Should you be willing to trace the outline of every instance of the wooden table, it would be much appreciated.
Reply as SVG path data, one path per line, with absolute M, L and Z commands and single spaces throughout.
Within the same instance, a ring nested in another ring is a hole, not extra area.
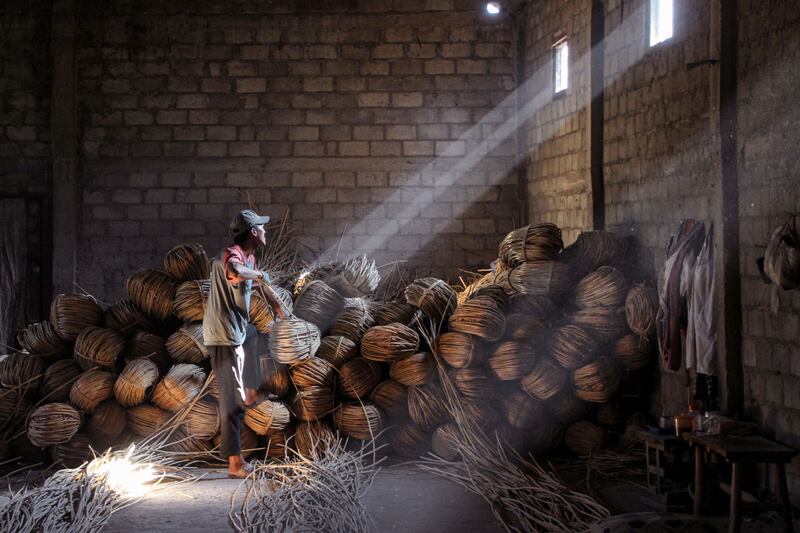
M 774 464 L 777 472 L 778 489 L 785 532 L 794 532 L 786 477 L 785 466 L 798 452 L 793 449 L 758 436 L 737 437 L 733 436 L 717 436 L 689 433 L 684 433 L 684 437 L 695 449 L 695 487 L 694 514 L 700 516 L 702 507 L 704 452 L 716 453 L 732 464 L 732 473 L 729 532 L 740 533 L 741 520 L 742 468 L 744 464 Z

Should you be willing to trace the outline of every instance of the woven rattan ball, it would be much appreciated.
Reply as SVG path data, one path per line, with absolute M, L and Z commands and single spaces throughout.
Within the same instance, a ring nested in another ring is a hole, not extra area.
M 431 439 L 431 450 L 433 454 L 446 461 L 454 461 L 458 458 L 460 454 L 458 450 L 459 434 L 458 426 L 453 423 L 449 423 L 439 426 L 433 433 Z
M 502 311 L 506 314 L 510 309 L 510 298 L 507 292 L 502 286 L 494 284 L 490 284 L 478 288 L 473 292 L 467 300 L 480 297 L 487 297 L 493 300 Z
M 143 270 L 130 277 L 127 282 L 127 290 L 130 300 L 149 317 L 162 321 L 168 319 L 172 314 L 177 281 L 167 272 L 160 270 Z
M 631 331 L 641 336 L 648 336 L 654 331 L 658 309 L 658 295 L 654 289 L 639 285 L 632 287 L 627 294 L 625 302 L 626 318 Z
M 279 397 L 285 397 L 289 392 L 291 385 L 288 366 L 278 362 L 273 359 L 267 354 L 260 355 L 261 384 L 261 388 L 268 393 L 274 394 Z
M 608 437 L 607 431 L 601 427 L 587 421 L 577 421 L 568 427 L 565 433 L 564 443 L 566 448 L 571 452 L 577 455 L 584 456 L 590 455 L 601 450 L 606 446 Z
M 374 320 L 368 307 L 347 307 L 338 315 L 329 329 L 329 335 L 334 336 L 341 336 L 346 338 L 355 343 L 359 342 L 365 332 L 374 325 Z
M 308 458 L 318 455 L 325 445 L 333 441 L 336 437 L 334 432 L 326 422 L 304 422 L 297 425 L 294 437 L 294 449 L 302 456 Z
M 69 294 L 71 295 L 59 294 L 52 302 L 50 312 L 50 321 L 61 339 L 67 341 L 74 341 L 85 327 L 98 326 L 103 320 L 103 314 L 102 310 L 93 297 L 86 295 Z
M 509 381 L 519 379 L 531 370 L 536 361 L 536 356 L 534 350 L 527 344 L 516 341 L 505 341 L 498 344 L 488 361 L 489 366 L 496 377 L 503 381 Z
M 595 231 L 582 232 L 573 244 L 563 250 L 562 259 L 571 265 L 573 269 L 580 273 L 586 273 L 591 272 L 602 266 L 613 265 L 619 262 L 621 250 L 620 243 L 612 233 L 605 231 L 599 230 Z
M 529 341 L 533 341 L 537 339 L 546 331 L 548 324 L 545 320 L 518 313 L 513 313 L 506 316 L 506 324 L 503 338 L 507 340 Z
M 78 337 L 75 344 L 74 357 L 77 363 L 85 370 L 93 368 L 98 368 L 110 371 L 115 371 L 119 357 L 125 347 L 125 340 L 112 330 L 98 327 L 87 327 Z
M 110 445 L 123 434 L 127 424 L 127 411 L 115 401 L 111 398 L 100 403 L 89 418 L 87 422 L 86 431 L 91 439 L 101 445 Z
M 551 299 L 545 296 L 540 296 L 528 294 L 516 294 L 510 298 L 510 312 L 526 315 L 530 317 L 546 321 L 552 321 L 557 313 L 556 307 Z
M 412 423 L 408 422 L 391 428 L 387 431 L 387 440 L 394 452 L 403 457 L 409 457 L 413 458 L 423 456 L 430 448 L 430 438 L 429 433 Z
M 383 326 L 376 326 L 368 330 L 361 339 L 361 355 L 366 359 L 377 362 L 394 362 L 417 352 L 419 345 L 419 336 L 416 331 L 400 323 L 394 323 Z
M 124 362 L 128 363 L 135 359 L 142 358 L 148 358 L 156 364 L 160 373 L 165 373 L 172 367 L 173 362 L 166 349 L 166 342 L 164 338 L 158 335 L 147 332 L 137 332 L 130 340 L 126 349 L 123 354 Z
M 442 280 L 430 277 L 415 279 L 405 290 L 406 302 L 422 310 L 428 318 L 437 322 L 448 319 L 450 315 L 456 307 L 457 303 L 457 296 L 455 290 Z
M 45 370 L 41 386 L 42 393 L 47 400 L 51 402 L 64 402 L 68 400 L 71 386 L 74 381 L 81 375 L 82 371 L 75 361 L 71 359 L 63 359 L 57 361 L 51 365 Z
M 580 398 L 588 402 L 601 403 L 607 402 L 617 390 L 620 382 L 620 374 L 612 360 L 607 357 L 601 357 L 596 361 L 588 364 L 576 370 L 573 378 L 575 390 L 575 394 Z
M 161 409 L 156 406 L 149 403 L 145 403 L 128 409 L 128 430 L 135 435 L 142 437 L 149 437 L 153 435 L 169 421 L 172 416 L 169 412 Z
M 26 430 L 28 437 L 35 446 L 45 447 L 67 442 L 76 434 L 82 422 L 81 413 L 71 405 L 63 403 L 50 403 L 37 408 L 29 414 L 26 423 Z
M 491 353 L 480 337 L 465 333 L 453 332 L 447 332 L 438 336 L 436 343 L 437 347 L 437 355 L 442 357 L 449 365 L 455 368 L 462 368 L 482 365 L 488 358 Z
M 385 380 L 377 385 L 369 395 L 369 401 L 376 405 L 391 418 L 400 419 L 408 418 L 408 392 L 406 387 L 395 381 L 389 380 Z
M 57 331 L 49 321 L 45 321 L 34 323 L 20 331 L 17 337 L 19 343 L 22 348 L 30 353 L 46 360 L 54 360 L 66 353 L 68 346 L 59 336 Z
M 291 411 L 297 419 L 304 421 L 313 421 L 323 418 L 334 410 L 334 394 L 332 390 L 326 387 L 312 386 L 297 391 L 293 402 L 291 405 Z
M 569 324 L 560 327 L 554 330 L 548 342 L 548 348 L 554 360 L 562 367 L 568 369 L 575 369 L 591 361 L 595 354 L 598 348 L 593 338 L 586 329 L 575 325 Z
M 445 397 L 445 393 L 440 384 L 435 383 L 425 385 L 410 387 L 408 390 L 408 409 L 410 418 L 422 429 L 431 430 L 440 425 L 447 422 L 450 417 Z
M 405 386 L 412 386 L 421 385 L 432 382 L 436 374 L 436 369 L 433 357 L 429 352 L 420 352 L 408 356 L 391 364 L 389 375 L 391 379 Z
M 335 427 L 343 434 L 351 438 L 358 440 L 369 440 L 374 438 L 383 429 L 384 417 L 380 409 L 375 405 L 368 403 L 346 403 L 339 406 L 333 413 L 333 419 Z
M 210 274 L 210 262 L 206 253 L 202 245 L 197 243 L 183 244 L 174 247 L 168 251 L 164 259 L 164 269 L 174 278 L 179 282 L 194 280 L 200 280 L 208 278 Z
M 492 397 L 492 381 L 490 377 L 484 369 L 465 368 L 452 371 L 453 382 L 464 397 L 469 400 L 486 400 Z
M 177 287 L 173 304 L 173 311 L 176 316 L 185 322 L 197 322 L 203 320 L 207 302 L 210 292 L 211 284 L 210 280 L 203 279 L 180 283 Z
M 494 341 L 502 337 L 505 327 L 505 317 L 501 309 L 493 298 L 486 296 L 480 296 L 471 299 L 460 305 L 450 317 L 449 324 L 451 330 L 478 336 L 487 341 Z
M 509 272 L 508 277 L 509 284 L 518 293 L 539 296 L 544 296 L 554 299 L 558 299 L 573 286 L 572 275 L 567 265 L 557 261 L 535 261 L 521 264 Z
M 244 423 L 259 435 L 266 435 L 275 431 L 280 431 L 286 428 L 290 421 L 291 417 L 290 412 L 287 406 L 281 402 L 269 401 L 265 401 L 252 408 L 246 409 L 244 417 Z
M 337 391 L 345 397 L 352 399 L 356 399 L 364 397 L 382 380 L 382 372 L 379 365 L 362 357 L 358 357 L 346 363 L 340 367 L 337 382 Z
M 627 293 L 627 283 L 622 273 L 610 266 L 603 266 L 584 277 L 578 284 L 575 290 L 575 301 L 578 308 L 601 307 L 618 307 L 622 305 Z
M 111 397 L 113 393 L 116 376 L 110 372 L 99 370 L 89 370 L 81 375 L 72 385 L 69 396 L 71 403 L 87 413 L 92 413 L 95 408 L 103 401 Z
M 45 362 L 40 358 L 27 353 L 17 352 L 0 359 L 0 384 L 6 387 L 17 387 L 29 396 L 38 392 L 45 369 Z
M 130 300 L 119 300 L 106 310 L 104 318 L 104 323 L 105 327 L 114 331 L 126 338 L 129 337 L 138 331 L 150 331 L 154 329 L 153 325 L 144 313 L 140 310 Z
M 76 468 L 88 461 L 92 459 L 93 455 L 92 451 L 96 446 L 88 435 L 81 433 L 76 433 L 69 441 L 59 444 L 53 446 L 50 450 L 53 460 L 57 465 L 61 465 L 68 468 Z
M 322 330 L 326 330 L 333 322 L 344 307 L 344 297 L 322 281 L 313 281 L 306 284 L 294 302 L 293 314 L 299 318 L 315 324 Z
M 524 392 L 520 391 L 504 398 L 503 403 L 504 412 L 507 422 L 512 426 L 518 429 L 531 429 L 536 427 L 549 417 L 544 402 L 530 396 Z
M 217 402 L 211 396 L 206 396 L 196 402 L 192 406 L 187 412 L 182 426 L 187 435 L 191 437 L 203 440 L 207 440 L 212 438 L 216 435 L 220 428 L 220 420 Z
M 343 364 L 353 359 L 359 355 L 359 350 L 355 342 L 344 336 L 327 336 L 322 339 L 319 348 L 316 353 L 316 356 L 330 362 L 334 367 L 338 368 Z
M 380 282 L 381 277 L 375 264 L 375 261 L 369 261 L 365 255 L 350 259 L 342 266 L 341 271 L 337 274 L 326 278 L 326 282 L 344 296 L 349 297 L 356 297 L 365 296 L 372 293 L 377 287 Z
M 598 343 L 612 342 L 625 333 L 627 326 L 624 309 L 618 308 L 609 308 L 597 307 L 584 309 L 578 311 L 572 315 L 571 322 L 588 330 L 595 338 Z
M 186 405 L 198 395 L 206 379 L 206 374 L 200 367 L 190 364 L 176 364 L 156 386 L 152 395 L 152 401 L 159 407 L 168 411 L 176 411 Z
M 159 377 L 159 372 L 157 366 L 150 360 L 146 358 L 141 358 L 134 360 L 127 364 L 117 379 L 114 385 L 114 394 L 115 398 L 120 405 L 127 407 L 132 407 L 140 404 L 144 402 L 150 397 Z
M 189 363 L 198 365 L 203 363 L 209 359 L 209 355 L 206 349 L 203 339 L 203 325 L 198 323 L 186 325 L 180 328 L 167 339 L 165 346 L 172 360 L 177 363 Z
M 373 312 L 374 324 L 380 326 L 396 323 L 407 325 L 409 324 L 417 311 L 416 307 L 405 302 L 391 301 L 379 307 Z
M 292 366 L 289 371 L 291 379 L 295 386 L 301 388 L 311 386 L 319 386 L 332 387 L 335 379 L 336 369 L 332 364 L 324 359 L 313 356 L 297 364 Z
M 279 362 L 286 364 L 295 364 L 314 355 L 319 347 L 321 337 L 319 329 L 312 323 L 297 319 L 281 320 L 273 326 L 269 339 L 269 349 L 271 356 Z
M 561 231 L 554 223 L 541 223 L 512 230 L 499 244 L 498 256 L 504 268 L 512 268 L 522 263 L 530 261 L 554 260 L 563 246 Z
M 650 344 L 648 339 L 635 334 L 630 334 L 622 337 L 615 343 L 612 354 L 616 362 L 628 369 L 633 370 L 640 370 L 646 368 L 650 360 Z
M 522 378 L 521 385 L 526 392 L 537 399 L 545 401 L 553 397 L 567 387 L 569 378 L 567 372 L 562 368 L 554 363 L 547 361 L 536 364 L 531 372 Z

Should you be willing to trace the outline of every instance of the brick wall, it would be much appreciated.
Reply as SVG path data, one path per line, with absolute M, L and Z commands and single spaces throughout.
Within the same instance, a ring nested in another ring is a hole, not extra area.
M 311 3 L 315 10 L 296 8 L 294 3 L 240 3 L 188 2 L 172 9 L 159 2 L 82 4 L 78 65 L 84 200 L 79 278 L 87 289 L 110 298 L 121 295 L 124 279 L 135 269 L 153 265 L 177 242 L 198 240 L 212 252 L 224 244 L 227 220 L 248 201 L 274 217 L 287 208 L 308 257 L 340 248 L 343 255 L 367 250 L 379 263 L 403 258 L 444 275 L 490 260 L 502 235 L 510 229 L 517 198 L 515 176 L 508 164 L 516 142 L 513 137 L 484 149 L 495 128 L 513 115 L 513 100 L 504 101 L 514 88 L 511 26 L 482 17 L 479 2 L 432 0 L 424 1 Z
M 591 0 L 550 0 L 530 3 L 525 13 L 526 70 L 525 101 L 539 97 L 544 103 L 528 121 L 527 134 L 529 164 L 527 174 L 529 202 L 529 219 L 533 222 L 549 221 L 558 224 L 567 243 L 573 241 L 581 230 L 591 226 L 592 216 L 589 141 L 588 105 L 590 101 L 589 86 L 589 63 Z M 553 45 L 562 38 L 568 41 L 570 70 L 568 90 L 554 95 L 554 78 Z
M 738 120 L 741 236 L 742 264 L 743 349 L 746 408 L 751 416 L 780 440 L 796 447 L 800 446 L 800 291 L 775 291 L 760 281 L 754 260 L 763 254 L 772 231 L 786 220 L 786 213 L 800 213 L 800 161 L 798 157 L 796 132 L 800 114 L 796 104 L 797 88 L 800 83 L 800 59 L 797 52 L 800 47 L 800 5 L 794 2 L 760 1 L 741 1 L 739 28 L 739 111 Z M 790 490 L 794 493 L 800 492 L 800 462 L 796 461 L 790 470 Z M 770 310 L 772 298 L 776 300 L 775 312 Z
M 10 2 L 0 7 L 0 188 L 16 190 L 46 190 L 49 184 L 50 166 L 49 162 L 50 84 L 49 39 L 50 12 L 48 2 L 32 1 L 27 3 Z

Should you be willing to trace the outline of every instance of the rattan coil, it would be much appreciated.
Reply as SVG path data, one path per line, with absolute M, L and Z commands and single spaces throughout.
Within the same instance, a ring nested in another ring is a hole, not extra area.
M 203 339 L 203 325 L 198 323 L 186 325 L 180 328 L 167 339 L 165 346 L 172 360 L 177 363 L 181 363 L 202 364 L 209 359 L 209 355 L 206 349 Z
M 502 337 L 505 327 L 505 316 L 493 298 L 482 296 L 468 300 L 457 308 L 449 319 L 450 330 L 477 336 L 488 341 L 494 341 Z
M 125 362 L 128 363 L 139 358 L 147 358 L 154 362 L 161 373 L 165 373 L 172 367 L 173 362 L 166 349 L 166 342 L 164 338 L 158 335 L 147 332 L 137 332 L 129 342 L 127 348 L 123 354 Z
M 596 422 L 604 426 L 619 427 L 624 425 L 631 413 L 631 409 L 622 398 L 615 398 L 599 406 L 596 413 Z
M 105 311 L 104 320 L 104 326 L 127 338 L 141 330 L 150 331 L 154 329 L 153 325 L 146 315 L 129 300 L 119 300 Z
M 123 434 L 127 425 L 127 411 L 111 398 L 100 403 L 89 418 L 86 427 L 86 431 L 91 439 L 101 445 L 110 445 Z
M 274 324 L 274 315 L 272 307 L 263 299 L 258 291 L 252 291 L 249 312 L 250 321 L 256 328 L 259 333 L 270 333 Z M 293 307 L 292 296 L 290 292 L 280 287 L 272 286 L 272 290 L 277 295 L 278 299 L 283 305 L 284 311 L 288 314 L 292 313 Z
M 85 370 L 93 368 L 99 368 L 110 371 L 116 371 L 118 359 L 125 347 L 125 340 L 112 330 L 98 327 L 87 327 L 77 338 L 74 350 L 74 357 L 77 363 Z
M 286 429 L 281 431 L 277 431 L 272 433 L 266 437 L 266 455 L 271 458 L 278 459 L 287 459 L 290 455 L 290 448 L 287 443 L 288 443 L 292 435 L 291 426 Z M 255 435 L 253 431 L 248 429 L 249 433 Z
M 413 354 L 391 364 L 389 373 L 390 379 L 406 386 L 412 386 L 421 385 L 432 382 L 436 374 L 436 369 L 433 357 L 429 352 L 421 352 Z
M 508 423 L 513 427 L 519 429 L 532 429 L 545 422 L 549 416 L 544 402 L 530 396 L 524 392 L 520 391 L 506 397 L 503 402 L 505 416 Z
M 440 384 L 435 383 L 425 385 L 410 387 L 408 390 L 408 410 L 410 418 L 422 429 L 431 430 L 449 420 L 449 415 L 445 399 L 445 395 Z
M 583 309 L 578 311 L 572 315 L 571 322 L 588 330 L 599 344 L 610 342 L 615 340 L 625 333 L 627 327 L 624 310 L 620 308 L 608 308 L 598 307 Z
M 554 330 L 548 342 L 548 347 L 553 358 L 558 364 L 567 369 L 575 369 L 591 361 L 598 349 L 597 344 L 587 330 L 579 326 L 571 324 L 567 324 Z
M 584 277 L 577 285 L 575 291 L 575 303 L 579 308 L 600 307 L 618 307 L 622 305 L 627 293 L 627 282 L 622 274 L 614 268 L 609 266 L 603 266 Z
M 457 444 L 459 440 L 459 433 L 458 426 L 453 423 L 448 423 L 437 427 L 433 433 L 431 439 L 431 449 L 432 453 L 443 460 L 451 462 L 456 460 L 459 456 L 458 448 Z
M 381 278 L 374 261 L 369 261 L 366 256 L 362 256 L 353 258 L 345 262 L 338 274 L 326 278 L 325 282 L 345 297 L 358 297 L 365 296 L 374 292 L 380 282 Z
M 544 320 L 517 313 L 513 313 L 506 316 L 506 324 L 503 338 L 507 340 L 530 341 L 537 340 L 546 331 L 548 324 Z
M 458 332 L 449 332 L 439 335 L 436 342 L 437 348 L 437 356 L 441 357 L 451 366 L 455 368 L 462 368 L 476 366 L 483 364 L 488 358 L 491 353 L 480 337 Z
M 568 383 L 568 377 L 567 373 L 564 369 L 557 365 L 548 361 L 544 361 L 536 365 L 530 373 L 522 378 L 521 385 L 526 392 L 537 399 L 545 401 L 553 397 L 560 392 L 565 389 Z
M 35 446 L 45 447 L 67 442 L 76 434 L 82 422 L 82 414 L 71 405 L 64 403 L 50 403 L 37 408 L 29 414 L 26 423 L 26 430 L 28 437 Z
M 574 378 L 575 394 L 580 398 L 588 402 L 601 403 L 607 402 L 611 398 L 618 388 L 620 381 L 620 376 L 619 372 L 611 359 L 607 357 L 601 357 L 601 358 L 574 371 Z
M 493 284 L 489 284 L 476 289 L 467 300 L 479 297 L 490 297 L 505 314 L 510 310 L 510 302 L 511 300 L 506 290 L 499 285 Z
M 428 451 L 430 447 L 430 438 L 429 433 L 410 422 L 390 428 L 387 433 L 387 439 L 393 451 L 403 457 L 408 457 L 413 458 L 420 457 Z
M 15 388 L 0 388 L 0 428 L 8 427 L 15 419 L 25 414 L 29 409 L 30 405 L 27 399 Z
M 211 284 L 210 280 L 204 279 L 193 280 L 180 283 L 177 287 L 173 304 L 173 311 L 176 316 L 185 322 L 198 322 L 203 320 L 205 310 L 210 292 Z
M 375 405 L 368 403 L 346 403 L 339 406 L 333 413 L 333 419 L 335 427 L 342 433 L 351 438 L 358 440 L 369 440 L 374 438 L 383 429 L 384 417 L 380 409 Z
M 267 354 L 260 355 L 261 384 L 261 388 L 268 393 L 274 394 L 279 397 L 285 397 L 289 392 L 291 385 L 288 366 L 278 362 L 273 359 Z
M 584 417 L 587 412 L 587 404 L 575 395 L 572 390 L 564 390 L 549 400 L 547 404 L 549 409 L 562 425 L 570 424 L 575 421 Z
M 429 277 L 425 278 L 418 278 L 405 289 L 406 302 L 420 309 L 431 319 L 437 322 L 443 320 L 447 320 L 457 305 L 457 296 L 455 290 L 442 280 L 435 278 Z
M 164 260 L 164 269 L 176 280 L 180 282 L 205 279 L 209 277 L 211 265 L 207 255 L 202 245 L 197 243 L 183 244 L 174 247 L 166 253 Z
M 81 433 L 76 433 L 68 442 L 55 445 L 50 449 L 52 459 L 57 465 L 61 465 L 67 468 L 76 468 L 91 460 L 93 456 L 92 449 L 96 447 L 88 435 Z
M 176 411 L 186 405 L 198 395 L 206 379 L 206 373 L 199 367 L 192 364 L 176 364 L 153 389 L 152 401 L 159 407 L 168 411 Z
M 626 318 L 631 331 L 641 336 L 648 336 L 654 331 L 659 304 L 658 303 L 658 295 L 654 289 L 643 286 L 634 286 L 629 290 L 625 302 Z
M 294 319 L 280 321 L 273 326 L 269 339 L 269 349 L 272 357 L 283 364 L 295 364 L 314 355 L 319 347 L 321 338 L 320 331 L 317 326 L 304 320 Z
M 463 396 L 470 400 L 487 400 L 491 398 L 492 394 L 492 381 L 484 369 L 461 368 L 452 373 L 454 383 Z
M 510 306 L 511 312 L 525 315 L 545 321 L 551 321 L 556 318 L 557 310 L 552 300 L 546 296 L 541 296 L 526 294 L 516 294 L 510 298 Z
M 376 308 L 373 313 L 374 323 L 377 326 L 381 326 L 396 323 L 400 323 L 406 325 L 410 324 L 417 310 L 416 307 L 405 302 L 391 301 Z
M 406 387 L 395 381 L 391 380 L 385 380 L 378 384 L 369 395 L 369 401 L 376 405 L 391 418 L 398 419 L 404 419 L 408 417 L 408 391 Z
M 361 339 L 361 355 L 366 359 L 377 362 L 394 362 L 417 352 L 419 347 L 419 336 L 416 331 L 400 323 L 394 323 L 383 326 L 376 326 L 368 330 Z
M 58 333 L 49 320 L 45 321 L 34 323 L 19 332 L 17 338 L 21 347 L 32 354 L 47 360 L 56 359 L 67 352 L 68 347 L 66 343 L 59 337 Z
M 169 421 L 172 415 L 169 412 L 149 403 L 145 403 L 128 409 L 128 430 L 135 435 L 141 437 L 149 437 L 153 435 Z
M 337 381 L 337 391 L 346 398 L 355 399 L 365 397 L 382 379 L 382 372 L 379 365 L 362 357 L 358 357 L 340 366 Z
M 581 233 L 573 244 L 565 248 L 562 254 L 562 259 L 572 265 L 575 270 L 580 273 L 586 273 L 591 272 L 602 266 L 614 265 L 620 261 L 621 246 L 619 242 L 613 234 L 602 230 Z
M 510 269 L 524 262 L 534 261 L 551 260 L 555 258 L 563 247 L 561 231 L 554 223 L 540 223 L 519 228 L 512 231 L 500 242 L 498 257 L 504 267 Z
M 322 330 L 326 330 L 333 322 L 337 315 L 344 309 L 344 297 L 322 281 L 313 281 L 306 284 L 296 299 L 294 305 L 293 313 L 297 317 L 315 324 Z
M 61 359 L 46 368 L 42 379 L 41 388 L 43 396 L 50 402 L 63 402 L 68 401 L 70 389 L 75 380 L 81 375 L 82 370 L 73 359 Z
M 172 314 L 177 281 L 170 274 L 161 270 L 150 269 L 138 272 L 127 280 L 127 292 L 131 301 L 148 316 L 157 320 L 167 320 Z
M 159 377 L 159 372 L 157 367 L 154 362 L 146 358 L 142 358 L 134 360 L 127 364 L 117 379 L 114 385 L 114 396 L 119 404 L 126 407 L 132 407 L 140 404 L 144 402 L 150 397 Z
M 556 261 L 537 261 L 524 263 L 511 270 L 508 275 L 509 283 L 516 292 L 530 295 L 551 297 L 558 299 L 573 286 L 572 276 L 567 265 Z
M 291 419 L 290 411 L 284 403 L 273 401 L 265 401 L 252 408 L 245 409 L 244 419 L 244 423 L 259 435 L 266 435 L 272 432 L 284 430 L 287 427 Z
M 102 310 L 93 297 L 87 295 L 69 294 L 70 295 L 60 294 L 51 302 L 50 321 L 61 339 L 67 341 L 74 341 L 85 327 L 98 326 L 103 320 L 103 314 Z
M 343 310 L 335 319 L 328 332 L 330 336 L 341 336 L 346 338 L 355 343 L 359 342 L 365 332 L 374 325 L 374 320 L 368 308 L 350 307 Z
M 330 442 L 335 438 L 335 434 L 328 424 L 323 422 L 304 422 L 297 425 L 294 437 L 294 448 L 302 457 L 310 457 L 321 451 L 326 442 Z
M 338 368 L 343 364 L 353 359 L 359 355 L 359 350 L 356 344 L 351 340 L 343 336 L 327 336 L 322 339 L 319 348 L 316 353 L 316 356 L 325 360 L 332 364 L 334 367 Z
M 70 390 L 70 402 L 82 410 L 87 413 L 91 413 L 96 406 L 113 395 L 114 387 L 116 376 L 109 372 L 95 369 L 83 373 L 73 384 Z
M 577 421 L 571 425 L 566 429 L 564 441 L 565 447 L 571 452 L 580 456 L 587 456 L 597 452 L 603 449 L 607 442 L 607 433 L 605 429 L 588 421 Z
M 503 381 L 509 381 L 519 379 L 530 371 L 536 361 L 536 356 L 534 351 L 529 345 L 515 341 L 505 341 L 497 345 L 488 361 L 489 366 L 496 377 Z
M 633 370 L 640 370 L 648 366 L 650 359 L 650 344 L 648 339 L 635 334 L 631 334 L 621 337 L 615 344 L 612 353 L 615 360 L 624 367 Z
M 17 352 L 0 359 L 0 385 L 7 387 L 19 387 L 19 389 L 29 395 L 38 393 L 46 365 L 43 360 L 31 354 L 22 352 Z
M 297 364 L 292 366 L 289 371 L 293 383 L 299 388 L 318 385 L 319 386 L 332 387 L 335 379 L 336 368 L 331 363 L 324 359 L 313 356 Z
M 291 406 L 291 410 L 295 417 L 303 421 L 313 421 L 323 418 L 331 412 L 334 408 L 334 393 L 330 388 L 324 387 L 312 386 L 297 391 L 293 402 Z

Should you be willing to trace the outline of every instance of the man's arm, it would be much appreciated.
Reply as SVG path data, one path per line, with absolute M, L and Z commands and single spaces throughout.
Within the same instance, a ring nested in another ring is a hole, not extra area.
M 285 311 L 282 303 L 269 285 L 269 280 L 267 274 L 262 271 L 249 268 L 240 262 L 233 260 L 229 260 L 226 266 L 226 272 L 229 278 L 241 280 L 251 280 L 255 281 L 259 284 L 258 288 L 261 295 L 271 307 L 274 315 L 283 320 L 287 319 L 287 315 Z
M 258 285 L 258 289 L 263 297 L 272 308 L 274 315 L 282 320 L 286 320 L 288 316 L 285 311 L 283 303 L 268 283 L 263 282 Z

